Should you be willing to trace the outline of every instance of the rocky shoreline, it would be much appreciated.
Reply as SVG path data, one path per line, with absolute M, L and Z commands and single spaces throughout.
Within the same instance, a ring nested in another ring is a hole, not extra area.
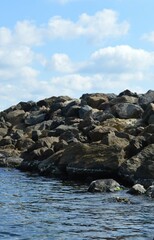
M 0 113 L 0 167 L 16 167 L 23 171 L 27 171 L 36 172 L 41 175 L 52 177 L 64 177 L 70 179 L 84 180 L 105 179 L 114 179 L 124 185 L 132 186 L 135 184 L 141 184 L 146 188 L 154 186 L 154 91 L 150 90 L 144 94 L 133 93 L 129 90 L 125 90 L 118 95 L 112 94 L 97 93 L 93 94 L 83 94 L 80 99 L 73 99 L 67 96 L 53 97 L 41 100 L 37 102 L 21 102 L 1 112 Z

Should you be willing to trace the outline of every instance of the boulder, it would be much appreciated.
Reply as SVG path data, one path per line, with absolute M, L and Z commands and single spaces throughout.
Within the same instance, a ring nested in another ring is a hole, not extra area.
M 8 128 L 4 128 L 0 127 L 0 136 L 4 137 L 6 134 L 7 136 Z
M 149 90 L 147 93 L 143 94 L 139 97 L 139 105 L 145 110 L 149 104 L 150 103 L 154 102 L 154 91 L 153 90 Z
M 145 111 L 144 112 L 142 117 L 143 121 L 144 122 L 148 124 L 154 124 L 154 103 L 150 103 L 147 107 Z
M 154 198 L 154 185 L 153 185 L 149 186 L 149 187 L 146 192 L 146 195 L 152 198 Z
M 140 179 L 154 179 L 154 144 L 150 144 L 144 148 L 137 154 L 124 162 L 120 167 L 119 172 L 122 178 L 123 177 L 126 181 L 126 179 L 133 183 L 135 183 L 135 180 Z
M 93 94 L 83 94 L 81 98 L 81 102 L 90 106 L 93 108 L 98 108 L 99 110 L 99 107 L 102 103 L 107 102 L 108 102 L 108 98 L 107 95 L 102 93 L 103 94 L 99 93 L 95 93 Z
M 6 114 L 6 121 L 10 122 L 12 125 L 17 125 L 21 123 L 22 122 L 23 122 L 25 114 L 25 111 L 23 110 L 14 110 L 12 111 L 11 111 Z
M 89 144 L 84 144 L 79 142 L 77 143 L 73 143 L 69 145 L 68 146 L 63 153 L 63 154 L 59 162 L 59 168 L 62 169 L 67 172 L 68 175 L 73 178 L 74 177 L 85 178 L 89 176 L 96 177 L 104 177 L 102 178 L 108 177 L 115 176 L 120 165 L 123 163 L 124 159 L 124 151 L 120 147 L 115 145 L 111 146 L 107 146 L 103 144 L 93 144 L 95 143 Z
M 123 96 L 137 97 L 138 99 L 138 94 L 136 93 L 131 92 L 131 91 L 127 89 L 123 91 L 118 95 L 118 97 Z
M 25 118 L 25 124 L 28 126 L 35 125 L 44 121 L 45 121 L 46 117 L 46 113 L 35 112 L 30 114 Z
M 92 181 L 88 189 L 89 192 L 113 192 L 119 190 L 120 190 L 120 184 L 114 180 L 112 179 L 101 179 L 93 181 Z
M 120 104 L 115 104 L 111 109 L 113 115 L 116 117 L 123 119 L 127 119 L 134 118 L 138 119 L 142 117 L 144 111 L 143 110 L 139 105 L 137 105 L 129 103 L 118 103 Z
M 144 194 L 146 191 L 146 189 L 144 188 L 145 187 L 139 184 L 136 184 L 134 185 L 126 192 L 132 194 L 133 195 L 137 195 Z
M 110 101 L 110 105 L 113 105 L 123 103 L 137 104 L 138 102 L 138 98 L 133 96 L 121 95 L 123 96 L 119 96 L 115 98 Z

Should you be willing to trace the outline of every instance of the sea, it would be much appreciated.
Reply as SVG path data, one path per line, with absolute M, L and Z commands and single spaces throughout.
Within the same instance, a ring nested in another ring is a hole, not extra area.
M 0 168 L 0 239 L 6 240 L 101 240 L 106 239 L 129 240 L 154 240 L 154 200 L 146 196 L 133 196 L 128 194 L 127 190 L 119 191 L 112 193 L 90 193 L 87 191 L 88 187 L 87 183 L 76 182 L 42 177 L 35 174 L 26 173 L 15 169 L 4 168 Z M 116 199 L 125 199 L 129 200 L 120 202 Z

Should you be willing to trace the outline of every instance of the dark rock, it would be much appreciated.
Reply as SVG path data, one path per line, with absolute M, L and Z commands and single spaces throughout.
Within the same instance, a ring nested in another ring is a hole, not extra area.
M 32 140 L 36 142 L 36 140 L 37 142 L 42 133 L 40 130 L 35 130 L 33 131 L 32 132 Z
M 82 120 L 83 119 L 86 117 L 87 113 L 89 113 L 92 109 L 93 108 L 88 105 L 83 105 L 85 106 L 80 107 L 79 112 L 79 116 Z
M 137 105 L 129 103 L 118 103 L 120 104 L 116 104 L 111 108 L 112 112 L 115 117 L 118 117 L 122 119 L 139 118 L 141 118 L 143 114 L 144 111 L 143 110 L 139 105 Z
M 118 95 L 119 97 L 124 95 L 125 97 L 125 95 L 128 96 L 134 97 L 138 97 L 137 93 L 134 93 L 127 89 L 125 90 Z
M 154 185 L 153 185 L 149 186 L 149 187 L 146 192 L 146 195 L 152 198 L 154 198 Z
M 28 115 L 25 119 L 25 124 L 29 126 L 34 125 L 41 122 L 45 121 L 46 117 L 46 113 L 34 112 L 32 115 L 32 113 Z
M 139 98 L 139 103 L 141 107 L 145 110 L 147 107 L 149 103 L 154 103 L 154 91 L 153 90 L 149 90 L 146 94 L 141 95 Z
M 113 192 L 119 190 L 120 190 L 120 184 L 114 180 L 112 179 L 101 179 L 93 181 L 92 181 L 88 189 L 89 192 Z
M 127 160 L 121 165 L 119 170 L 120 174 L 123 178 L 128 180 L 133 183 L 135 183 L 135 180 L 140 179 L 149 179 L 149 178 L 153 179 L 154 177 L 154 144 L 150 144 L 144 148 L 136 155 Z
M 147 107 L 142 117 L 143 118 L 143 122 L 147 123 L 148 124 L 154 124 L 154 103 L 150 103 Z
M 77 143 L 73 143 L 68 146 L 65 150 L 61 158 L 59 163 L 59 167 L 64 170 L 67 171 L 68 175 L 72 177 L 78 176 L 86 178 L 88 176 L 107 177 L 112 176 L 116 174 L 117 170 L 124 160 L 124 152 L 120 147 L 113 145 L 115 146 L 107 146 L 103 144 L 89 144 Z

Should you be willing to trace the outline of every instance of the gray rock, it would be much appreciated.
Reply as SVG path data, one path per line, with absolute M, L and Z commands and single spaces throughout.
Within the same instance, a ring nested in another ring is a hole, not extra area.
M 45 121 L 46 113 L 42 113 L 34 112 L 32 115 L 32 113 L 25 118 L 25 124 L 29 126 L 37 124 L 41 122 Z
M 145 187 L 139 184 L 134 184 L 136 185 L 132 186 L 133 187 L 126 192 L 129 193 L 133 195 L 137 195 L 144 194 L 146 191 L 146 189 L 144 188 Z
M 114 116 L 124 119 L 137 118 L 135 119 L 140 118 L 141 118 L 143 114 L 144 111 L 143 110 L 139 105 L 137 105 L 129 103 L 118 103 L 120 104 L 116 104 L 111 108 L 113 109 L 111 109 Z
M 122 177 L 135 183 L 135 180 L 140 179 L 153 179 L 154 177 L 154 144 L 150 144 L 144 148 L 136 155 L 125 161 L 124 162 L 120 167 L 119 169 L 119 173 Z
M 141 95 L 139 98 L 139 103 L 143 109 L 146 109 L 149 103 L 150 103 L 154 102 L 154 91 L 153 90 L 149 90 L 146 94 Z
M 120 184 L 114 180 L 112 179 L 98 179 L 100 180 L 96 180 L 91 183 L 88 189 L 89 192 L 113 192 L 119 190 L 120 190 Z

